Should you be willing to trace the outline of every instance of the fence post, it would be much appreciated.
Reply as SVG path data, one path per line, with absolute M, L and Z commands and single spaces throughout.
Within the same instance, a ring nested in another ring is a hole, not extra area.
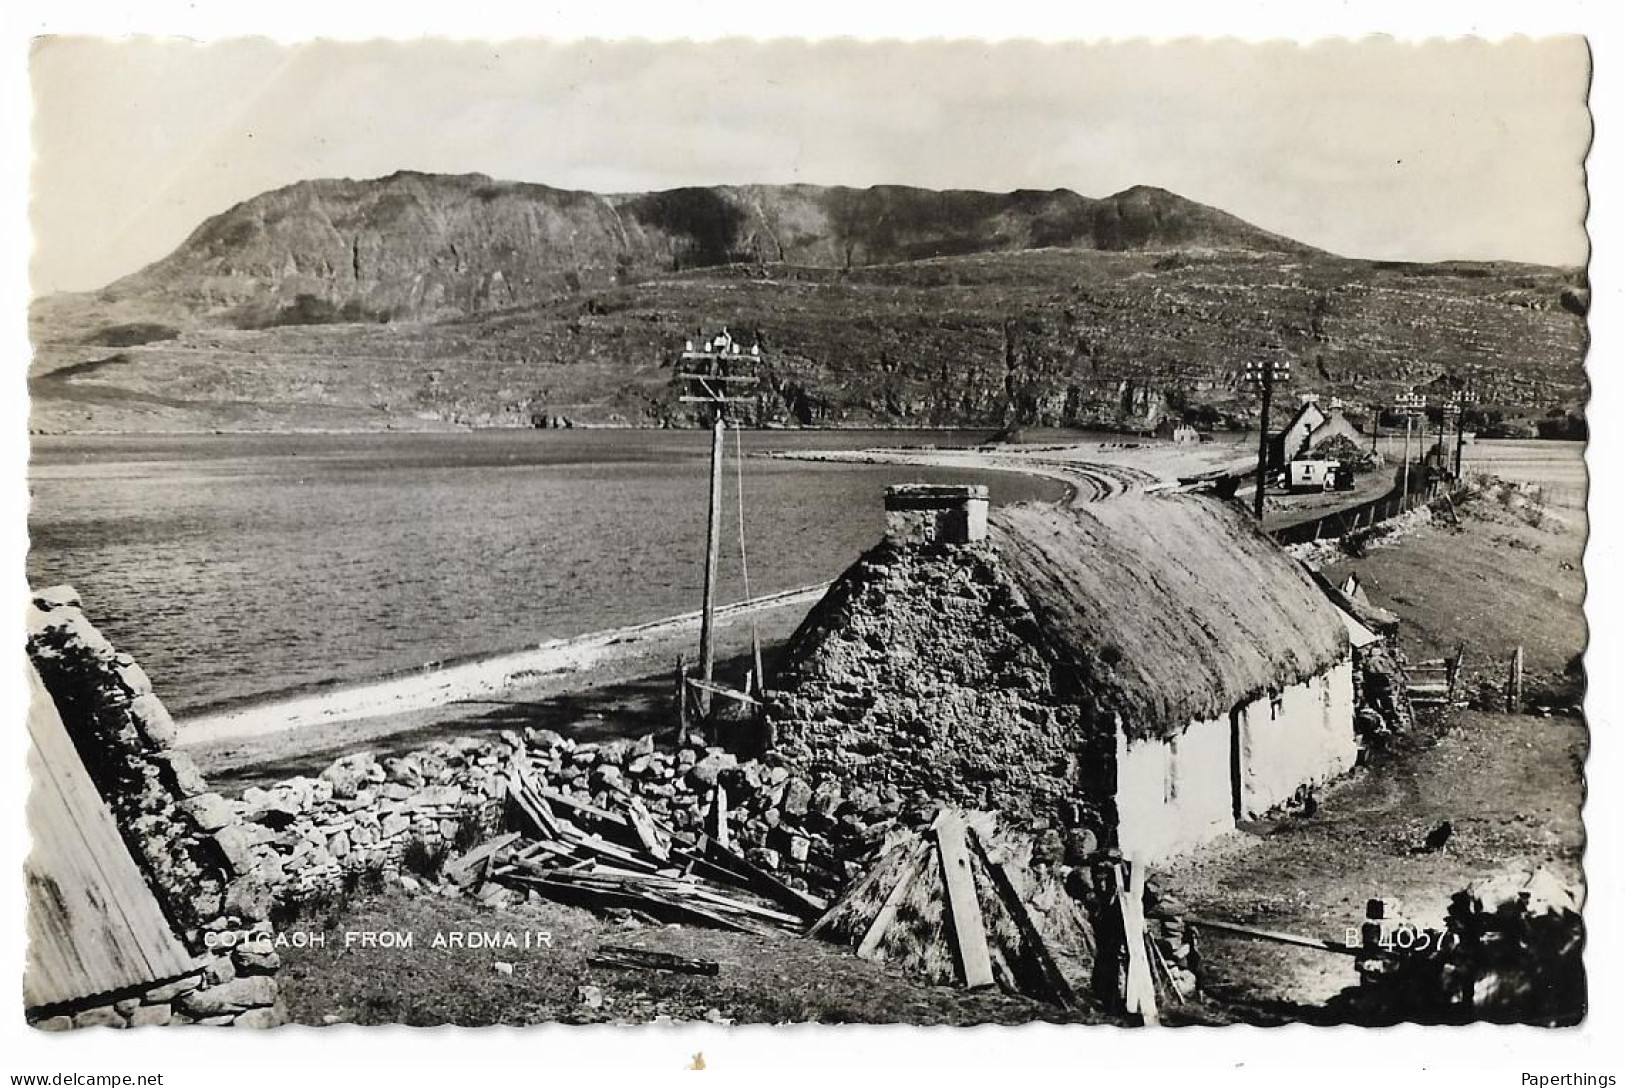
M 1517 713 L 1521 712 L 1523 700 L 1523 667 L 1524 651 L 1521 644 L 1515 650 L 1510 661 L 1506 697 L 1506 712 Z
M 688 690 L 686 661 L 681 653 L 676 660 L 676 698 L 678 718 L 677 733 L 677 742 L 680 747 L 688 741 L 690 729 L 689 691 Z

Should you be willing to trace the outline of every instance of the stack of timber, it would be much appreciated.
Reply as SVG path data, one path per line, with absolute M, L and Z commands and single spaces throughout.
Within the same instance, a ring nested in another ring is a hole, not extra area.
M 799 933 L 826 905 L 822 900 L 789 887 L 707 835 L 681 835 L 654 818 L 635 795 L 622 795 L 617 811 L 539 785 L 525 769 L 515 765 L 508 778 L 509 831 L 448 862 L 444 877 L 477 895 L 488 883 L 601 912 L 620 912 L 654 922 L 677 922 L 758 934 L 775 929 Z
M 852 945 L 860 957 L 888 961 L 935 982 L 975 988 L 994 986 L 1065 1006 L 1076 1005 L 1087 990 L 1094 957 L 1093 933 L 1080 908 L 1064 889 L 1058 869 L 1034 863 L 1032 840 L 1001 829 L 993 813 L 944 808 L 925 832 L 898 831 L 888 840 L 871 869 L 817 921 L 808 934 Z

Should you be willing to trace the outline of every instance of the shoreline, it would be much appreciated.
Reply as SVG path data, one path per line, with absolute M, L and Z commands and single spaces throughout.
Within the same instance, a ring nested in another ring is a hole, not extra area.
M 289 756 L 289 747 L 319 747 L 319 743 L 293 745 L 290 736 L 323 733 L 336 726 L 372 723 L 363 733 L 376 738 L 423 728 L 426 715 L 441 715 L 444 725 L 470 716 L 451 712 L 454 706 L 515 699 L 542 689 L 555 692 L 557 679 L 617 665 L 698 628 L 702 614 L 697 610 L 641 623 L 552 640 L 527 649 L 487 655 L 329 689 L 260 697 L 177 716 L 185 748 L 220 750 L 235 745 L 266 747 L 268 738 L 289 738 L 264 753 L 266 759 Z M 1035 447 L 1032 452 L 978 448 L 869 448 L 861 450 L 771 450 L 756 454 L 765 458 L 849 464 L 899 464 L 1025 474 L 1061 483 L 1067 490 L 1058 503 L 1066 507 L 1106 500 L 1126 492 L 1176 486 L 1181 475 L 1215 471 L 1229 447 L 1141 443 L 1080 443 Z M 719 631 L 746 617 L 793 607 L 810 608 L 829 585 L 822 582 L 717 609 Z M 376 727 L 385 718 L 395 719 L 389 728 Z
M 578 673 L 699 628 L 701 613 L 693 611 L 652 621 L 545 642 L 530 649 L 484 657 L 414 674 L 360 683 L 337 690 L 310 693 L 177 718 L 183 746 L 190 748 L 245 741 L 308 729 L 439 710 L 455 704 L 510 696 L 553 678 Z M 815 602 L 828 589 L 825 582 L 718 608 L 718 626 L 728 626 L 756 614 Z

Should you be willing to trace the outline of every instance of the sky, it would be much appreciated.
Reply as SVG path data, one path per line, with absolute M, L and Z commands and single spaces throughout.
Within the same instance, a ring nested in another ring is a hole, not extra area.
M 1149 183 L 1216 206 L 1265 228 L 1347 256 L 1404 260 L 1503 259 L 1578 265 L 1587 259 L 1584 158 L 1590 141 L 1588 49 L 1580 37 L 1405 44 L 1380 37 L 1306 45 L 1192 39 L 1158 44 L 754 42 L 315 42 L 293 45 L 252 38 L 202 44 L 177 40 L 58 37 L 37 40 L 29 64 L 34 98 L 31 279 L 36 293 L 97 288 L 169 253 L 204 219 L 264 191 L 311 177 L 379 177 L 405 168 L 618 192 L 725 183 L 895 184 L 995 190 L 1068 188 L 1094 197 Z

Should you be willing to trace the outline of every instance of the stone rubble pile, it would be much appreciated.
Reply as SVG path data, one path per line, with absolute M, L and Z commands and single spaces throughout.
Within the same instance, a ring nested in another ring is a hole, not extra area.
M 279 902 L 294 903 L 338 892 L 366 870 L 398 876 L 409 843 L 443 855 L 463 851 L 495 833 L 502 823 L 506 790 L 513 769 L 521 768 L 542 787 L 602 808 L 617 809 L 638 798 L 657 822 L 683 835 L 716 834 L 715 811 L 725 811 L 729 840 L 748 860 L 797 890 L 834 891 L 861 871 L 863 862 L 905 816 L 924 824 L 934 810 L 922 797 L 911 807 L 893 791 L 845 790 L 832 779 L 807 780 L 783 765 L 741 759 L 719 747 L 693 741 L 674 748 L 657 746 L 653 736 L 598 744 L 579 743 L 549 729 L 526 729 L 523 734 L 506 730 L 492 738 L 458 737 L 407 754 L 381 758 L 365 751 L 340 758 L 314 778 L 293 778 L 266 789 L 252 788 L 230 803 L 211 795 L 198 814 L 205 824 L 234 816 L 222 847 L 237 868 L 272 887 Z

